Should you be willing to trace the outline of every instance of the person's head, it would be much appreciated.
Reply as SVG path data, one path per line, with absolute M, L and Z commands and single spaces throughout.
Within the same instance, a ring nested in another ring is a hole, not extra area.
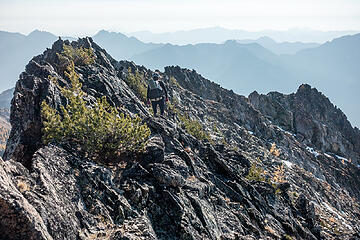
M 158 80 L 160 76 L 159 75 L 159 74 L 155 72 L 154 74 L 153 72 L 153 76 L 152 76 L 154 80 Z

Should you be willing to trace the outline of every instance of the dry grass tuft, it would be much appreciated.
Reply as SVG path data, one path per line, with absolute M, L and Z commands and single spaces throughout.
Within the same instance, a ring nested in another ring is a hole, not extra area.
M 278 183 L 282 183 L 286 182 L 285 177 L 285 172 L 283 164 L 282 165 L 277 167 L 274 173 L 273 178 L 273 182 Z
M 18 180 L 17 186 L 20 192 L 22 193 L 28 191 L 30 191 L 30 189 L 29 185 L 25 182 L 21 180 L 19 182 Z
M 270 150 L 270 153 L 275 156 L 278 157 L 279 157 L 281 153 L 280 154 L 280 150 L 276 148 L 276 143 L 272 143 Z
M 189 153 L 191 152 L 191 148 L 190 147 L 186 147 L 185 150 L 188 154 Z
M 267 230 L 270 234 L 275 235 L 275 230 L 273 229 L 269 226 L 265 226 L 265 230 Z
M 193 174 L 191 177 L 190 175 L 187 179 L 188 181 L 195 182 L 196 178 Z

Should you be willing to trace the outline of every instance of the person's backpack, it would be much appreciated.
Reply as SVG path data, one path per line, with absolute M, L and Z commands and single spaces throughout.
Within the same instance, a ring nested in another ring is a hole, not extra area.
M 160 85 L 161 84 L 153 79 L 150 79 L 149 82 L 149 96 L 150 100 L 155 99 L 156 99 L 160 98 L 164 96 L 164 91 Z

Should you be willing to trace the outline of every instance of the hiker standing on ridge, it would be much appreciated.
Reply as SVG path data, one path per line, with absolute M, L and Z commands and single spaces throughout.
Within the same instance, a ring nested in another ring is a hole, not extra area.
M 157 111 L 157 107 L 159 104 L 160 112 L 161 116 L 163 116 L 165 109 L 165 101 L 168 101 L 168 97 L 167 92 L 165 85 L 163 81 L 159 80 L 160 76 L 159 74 L 155 72 L 149 82 L 147 90 L 147 102 L 149 105 L 151 100 L 151 102 L 154 114 L 155 118 L 156 117 Z

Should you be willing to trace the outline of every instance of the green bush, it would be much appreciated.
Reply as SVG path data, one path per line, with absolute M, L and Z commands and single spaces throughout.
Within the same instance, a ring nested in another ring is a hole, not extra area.
M 145 81 L 143 76 L 142 76 L 137 69 L 135 72 L 135 74 L 131 73 L 131 68 L 129 68 L 128 71 L 128 75 L 126 79 L 125 80 L 126 82 L 133 91 L 135 91 L 135 93 L 142 101 L 146 101 L 147 97 L 147 85 Z
M 41 113 L 43 120 L 43 142 L 46 144 L 52 141 L 63 143 L 75 143 L 91 158 L 102 161 L 108 161 L 122 153 L 127 152 L 138 152 L 143 151 L 147 140 L 150 134 L 150 131 L 146 124 L 142 124 L 140 117 L 132 118 L 119 113 L 115 107 L 110 106 L 105 97 L 99 98 L 93 108 L 88 107 L 83 98 L 85 94 L 81 89 L 82 85 L 79 81 L 79 77 L 75 71 L 74 62 L 70 63 L 65 74 L 70 80 L 71 84 L 70 88 L 64 87 L 60 87 L 62 94 L 67 98 L 68 102 L 66 106 L 60 106 L 60 112 L 53 108 L 43 101 L 41 105 Z
M 258 158 L 257 162 L 253 163 L 250 168 L 248 175 L 246 177 L 248 180 L 253 181 L 265 181 L 265 177 L 266 173 L 262 168 L 257 166 L 258 164 L 259 159 Z
M 180 121 L 181 121 L 183 126 L 187 132 L 188 133 L 192 135 L 199 140 L 203 140 L 207 139 L 207 140 L 211 141 L 211 139 L 210 135 L 206 132 L 204 130 L 202 126 L 199 122 L 200 121 L 190 119 L 190 118 L 187 114 L 181 115 L 180 113 L 179 117 Z
M 176 77 L 171 76 L 170 78 L 170 82 L 172 86 L 176 86 L 176 87 L 180 88 L 180 85 L 175 78 Z
M 182 114 L 177 106 L 179 104 L 173 97 L 172 102 L 168 102 L 167 104 L 169 111 L 177 115 L 180 121 L 182 126 L 186 131 L 188 133 L 192 135 L 199 140 L 203 140 L 207 139 L 210 143 L 214 143 L 210 136 L 203 128 L 199 121 L 195 120 L 192 120 L 187 113 Z
M 293 239 L 290 235 L 286 234 L 284 237 L 285 240 L 292 240 Z
M 172 103 L 174 102 L 174 98 L 173 100 L 168 102 L 167 104 L 167 108 L 169 112 L 176 114 L 179 114 L 179 111 L 177 107 L 176 108 L 176 103 Z
M 63 51 L 61 54 L 57 53 L 57 54 L 59 58 L 60 62 L 66 62 L 68 66 L 72 60 L 76 66 L 80 66 L 92 64 L 95 62 L 95 55 L 92 49 L 84 48 L 83 47 L 77 48 L 70 45 L 63 44 Z

